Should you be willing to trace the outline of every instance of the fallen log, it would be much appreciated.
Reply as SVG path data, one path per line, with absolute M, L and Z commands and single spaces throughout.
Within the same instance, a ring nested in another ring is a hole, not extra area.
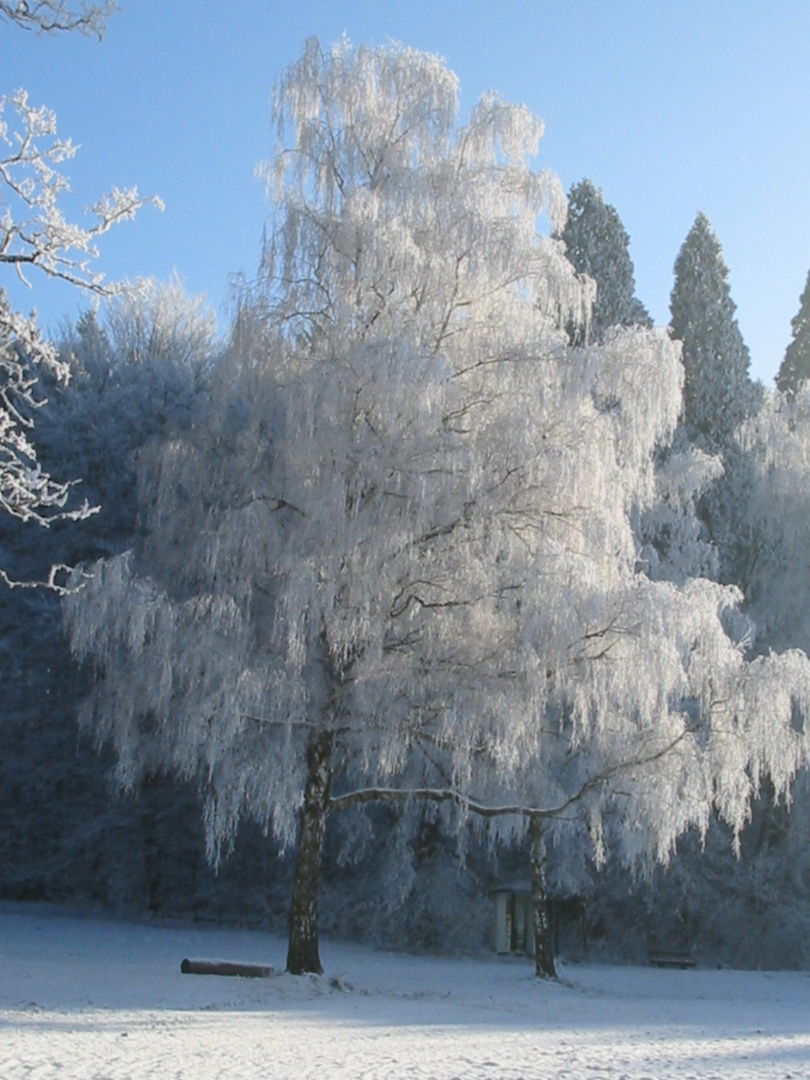
M 696 962 L 689 952 L 674 950 L 649 950 L 648 957 L 650 965 L 662 968 L 677 968 L 684 970 L 696 967 Z
M 184 974 L 261 978 L 270 977 L 276 973 L 271 966 L 266 966 L 234 962 L 196 960 L 182 959 L 180 970 Z

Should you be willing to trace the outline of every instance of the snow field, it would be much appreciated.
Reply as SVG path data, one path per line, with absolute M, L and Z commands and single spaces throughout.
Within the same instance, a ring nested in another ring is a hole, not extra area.
M 75 918 L 34 907 L 0 907 L 0 1077 L 4 1080 L 207 1080 L 395 1078 L 536 1080 L 714 1078 L 810 1078 L 810 974 L 695 970 L 685 972 L 626 967 L 563 966 L 560 984 L 538 983 L 525 961 L 495 959 L 442 959 L 384 954 L 355 945 L 324 944 L 325 976 L 296 978 L 284 975 L 262 980 L 183 976 L 179 969 L 183 957 L 260 962 L 283 968 L 284 941 L 260 932 L 157 927 Z

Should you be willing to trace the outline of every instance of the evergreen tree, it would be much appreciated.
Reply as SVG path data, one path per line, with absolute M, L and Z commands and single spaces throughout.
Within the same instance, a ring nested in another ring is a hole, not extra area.
M 652 327 L 652 321 L 642 302 L 634 295 L 635 285 L 633 264 L 629 252 L 629 237 L 615 208 L 604 201 L 601 191 L 587 178 L 571 188 L 568 197 L 568 218 L 560 238 L 565 242 L 567 257 L 577 271 L 593 278 L 597 285 L 597 295 L 592 314 L 591 335 L 595 340 L 601 340 L 607 327 L 638 325 Z
M 723 455 L 731 445 L 738 426 L 750 412 L 754 401 L 754 392 L 749 376 L 750 357 L 735 317 L 736 306 L 731 298 L 728 280 L 728 270 L 723 260 L 721 246 L 706 216 L 699 213 L 681 248 L 675 263 L 675 281 L 670 300 L 672 333 L 683 345 L 682 359 L 685 371 L 684 400 L 682 422 L 689 440 L 707 453 Z
M 810 271 L 800 300 L 800 310 L 791 322 L 793 338 L 788 347 L 776 378 L 777 388 L 793 397 L 800 382 L 810 378 Z
M 674 268 L 675 280 L 670 299 L 672 335 L 681 342 L 685 378 L 681 424 L 686 441 L 703 452 L 720 458 L 724 474 L 705 490 L 698 504 L 698 514 L 704 529 L 704 538 L 716 546 L 719 559 L 719 579 L 747 590 L 751 537 L 745 524 L 747 504 L 751 493 L 751 465 L 735 437 L 742 422 L 758 410 L 763 386 L 752 383 L 749 375 L 750 357 L 737 322 L 721 246 L 705 214 L 699 213 L 679 252 Z

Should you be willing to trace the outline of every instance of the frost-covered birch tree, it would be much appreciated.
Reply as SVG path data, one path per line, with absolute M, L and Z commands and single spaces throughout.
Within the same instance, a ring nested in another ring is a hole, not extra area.
M 25 90 L 21 89 L 0 98 L 0 265 L 28 285 L 33 272 L 57 279 L 100 297 L 120 293 L 125 286 L 110 284 L 92 265 L 98 255 L 97 240 L 115 224 L 130 218 L 148 200 L 140 198 L 136 189 L 114 189 L 91 205 L 89 223 L 79 225 L 66 220 L 59 202 L 70 186 L 59 166 L 77 151 L 69 139 L 58 138 L 54 113 L 48 107 L 31 105 Z M 13 309 L 0 285 L 0 509 L 14 517 L 44 526 L 55 520 L 84 518 L 93 511 L 87 502 L 72 509 L 68 504 L 72 482 L 58 480 L 42 469 L 33 438 L 34 418 L 44 402 L 38 380 L 40 370 L 64 383 L 69 378 L 69 369 L 39 328 L 35 310 L 27 315 Z M 33 3 L 0 3 L 0 17 L 16 26 L 42 33 L 75 30 L 100 37 L 114 3 L 70 3 L 59 0 L 39 0 Z M 0 577 L 9 585 L 21 583 L 12 581 L 0 566 Z M 53 567 L 47 584 L 56 587 Z
M 588 320 L 593 293 L 538 221 L 544 212 L 559 233 L 567 209 L 556 177 L 532 167 L 543 125 L 525 109 L 488 94 L 459 125 L 456 78 L 436 57 L 401 47 L 353 48 L 344 40 L 325 53 L 314 38 L 276 84 L 273 108 L 279 142 L 264 168 L 274 205 L 258 281 L 243 296 L 228 355 L 212 374 L 209 415 L 145 462 L 141 498 L 145 533 L 131 554 L 96 564 L 87 586 L 64 602 L 75 654 L 97 667 L 98 681 L 83 720 L 117 751 L 120 783 L 133 786 L 144 770 L 162 767 L 201 781 L 210 854 L 217 857 L 244 815 L 252 815 L 297 852 L 287 964 L 291 972 L 320 970 L 317 935 L 318 875 L 329 812 L 378 800 L 431 803 L 460 829 L 477 820 L 498 836 L 528 836 L 532 844 L 539 974 L 553 973 L 543 890 L 544 848 L 563 837 L 582 837 L 600 860 L 609 847 L 629 863 L 664 860 L 684 828 L 705 825 L 713 805 L 738 829 L 763 773 L 783 793 L 805 752 L 804 736 L 789 725 L 792 701 L 804 708 L 810 690 L 806 660 L 798 653 L 748 664 L 721 620 L 738 595 L 707 581 L 656 582 L 638 568 L 632 517 L 654 497 L 654 451 L 669 440 L 679 417 L 682 374 L 678 348 L 662 330 L 620 329 L 598 348 L 571 348 L 564 326 Z

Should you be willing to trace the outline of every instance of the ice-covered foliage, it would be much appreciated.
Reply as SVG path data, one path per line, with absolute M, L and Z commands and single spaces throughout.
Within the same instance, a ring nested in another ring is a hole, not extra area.
M 810 390 L 800 385 L 796 394 L 772 392 L 767 395 L 758 414 L 746 422 L 740 433 L 741 440 L 753 463 L 754 486 L 746 523 L 752 535 L 750 579 L 747 592 L 748 606 L 757 623 L 759 640 L 773 648 L 797 647 L 807 650 L 810 646 L 810 608 L 807 601 L 810 584 Z
M 90 687 L 87 675 L 77 671 L 64 634 L 58 597 L 48 589 L 3 590 L 0 602 L 0 661 L 5 675 L 0 703 L 0 896 L 20 898 L 180 911 L 190 914 L 192 901 L 209 910 L 221 901 L 235 914 L 240 893 L 247 901 L 262 881 L 261 860 L 253 858 L 254 885 L 247 888 L 236 864 L 215 884 L 207 870 L 196 790 L 149 778 L 132 800 L 111 797 L 108 756 L 99 756 L 89 740 L 76 738 L 76 709 Z M 189 426 L 204 383 L 183 327 L 210 325 L 197 300 L 183 297 L 175 282 L 163 289 L 154 285 L 138 300 L 118 298 L 113 313 L 86 313 L 59 343 L 59 359 L 71 368 L 67 386 L 48 381 L 38 394 L 48 399 L 37 415 L 36 442 L 43 469 L 83 477 L 79 492 L 101 510 L 84 521 L 36 530 L 9 515 L 0 516 L 0 564 L 14 580 L 35 581 L 47 575 L 49 566 L 90 561 L 128 549 L 136 526 L 136 460 L 150 440 Z M 127 345 L 134 337 L 177 343 L 176 355 L 139 352 L 136 356 Z M 217 346 L 210 337 L 202 350 L 209 361 Z M 239 855 L 252 851 L 249 838 Z
M 47 409 L 41 425 L 51 459 L 69 460 L 76 475 L 83 477 L 82 488 L 91 490 L 102 508 L 96 531 L 101 539 L 108 536 L 119 551 L 123 538 L 132 535 L 137 509 L 135 474 L 137 453 L 154 437 L 186 428 L 205 392 L 206 369 L 218 349 L 215 318 L 200 297 L 188 295 L 176 278 L 167 283 L 143 282 L 139 291 L 111 299 L 100 316 L 88 311 L 60 342 L 59 357 L 70 366 L 70 385 L 47 392 L 56 407 Z
M 314 39 L 278 82 L 273 106 L 280 142 L 265 170 L 275 203 L 259 281 L 243 301 L 229 354 L 212 375 L 209 415 L 145 462 L 141 498 L 146 532 L 134 552 L 96 565 L 87 586 L 64 603 L 75 654 L 96 664 L 100 679 L 84 718 L 99 738 L 114 744 L 124 786 L 159 765 L 202 781 L 210 849 L 216 853 L 246 813 L 290 843 L 305 798 L 325 809 L 380 798 L 435 800 L 466 820 L 477 811 L 502 834 L 519 834 L 529 813 L 558 831 L 585 830 L 600 857 L 608 819 L 627 860 L 666 859 L 675 837 L 693 823 L 704 828 L 713 806 L 738 829 L 764 773 L 782 793 L 805 755 L 805 737 L 790 725 L 793 703 L 810 704 L 810 671 L 799 652 L 748 662 L 722 623 L 738 594 L 705 580 L 654 581 L 639 568 L 632 519 L 655 498 L 655 450 L 672 438 L 682 402 L 679 348 L 663 330 L 619 329 L 598 346 L 572 349 L 562 326 L 589 318 L 590 285 L 576 276 L 560 244 L 537 228 L 542 211 L 561 225 L 565 204 L 556 178 L 531 166 L 542 127 L 528 111 L 488 94 L 457 127 L 456 79 L 437 58 L 394 45 L 372 50 L 341 43 L 326 53 Z
M 717 549 L 704 536 L 696 505 L 701 495 L 709 485 L 724 474 L 720 458 L 709 456 L 679 437 L 657 464 L 655 479 L 655 497 L 651 505 L 645 508 L 636 527 L 640 545 L 639 564 L 654 580 L 670 580 L 680 585 L 690 578 L 701 577 L 717 579 Z
M 810 271 L 808 275 L 804 290 L 800 298 L 800 310 L 791 321 L 792 339 L 788 347 L 776 378 L 777 387 L 780 391 L 795 394 L 800 383 L 810 378 Z
M 629 237 L 615 208 L 605 202 L 601 191 L 588 178 L 571 187 L 568 196 L 568 214 L 561 237 L 566 246 L 566 254 L 578 273 L 588 275 L 596 284 L 597 289 L 592 318 L 592 335 L 599 341 L 609 327 L 637 325 L 652 327 L 652 321 L 643 304 L 635 295 L 634 267 L 629 252 Z
M 11 310 L 4 292 L 0 289 L 0 509 L 23 521 L 34 521 L 44 526 L 56 517 L 78 518 L 87 517 L 91 510 L 87 503 L 78 508 L 65 509 L 70 491 L 70 484 L 54 480 L 40 465 L 31 436 L 34 412 L 43 405 L 43 399 L 37 392 L 38 376 L 28 359 L 31 352 L 45 345 L 28 323 Z M 46 347 L 44 355 L 48 366 L 59 377 L 66 375 L 67 369 L 59 365 L 54 351 Z M 0 568 L 0 577 L 8 581 L 5 571 Z

